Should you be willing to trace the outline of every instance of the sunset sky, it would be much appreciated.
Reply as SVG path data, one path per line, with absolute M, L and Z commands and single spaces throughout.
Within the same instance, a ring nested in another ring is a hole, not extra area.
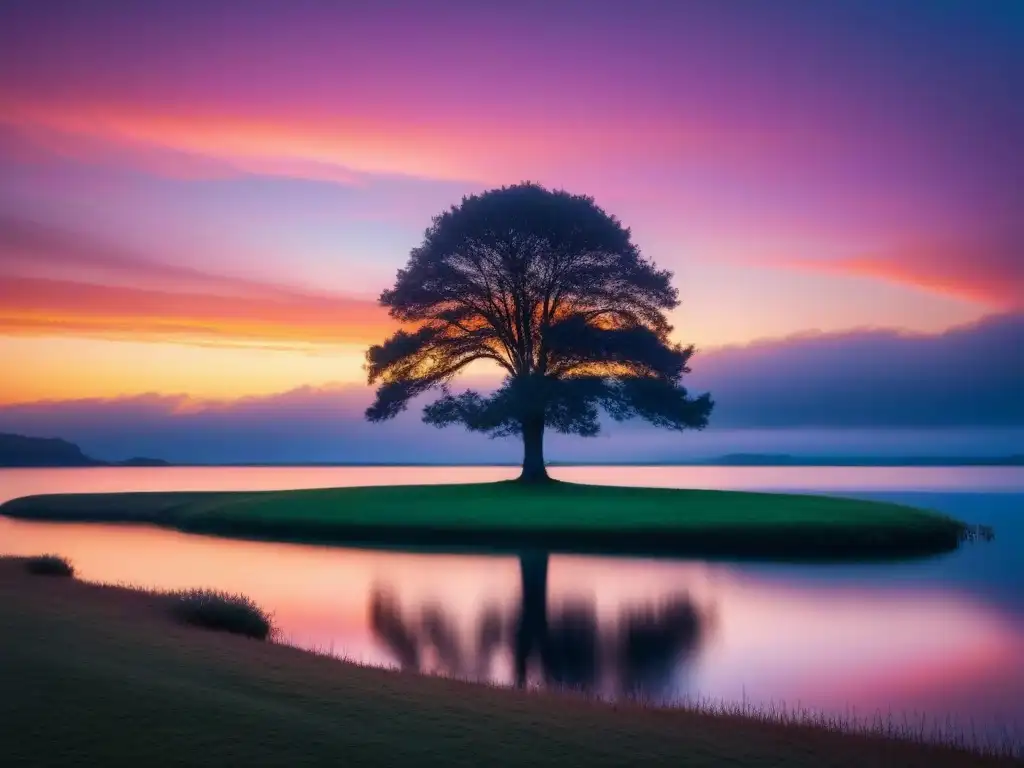
M 480 437 L 432 434 L 410 417 L 380 428 L 359 421 L 370 395 L 362 368 L 365 347 L 386 337 L 393 326 L 376 302 L 434 215 L 470 193 L 527 179 L 589 195 L 626 224 L 645 255 L 675 272 L 682 303 L 673 318 L 678 340 L 698 344 L 692 386 L 710 390 L 720 405 L 706 436 L 685 436 L 685 454 L 761 450 L 1024 452 L 1024 4 L 1016 2 L 750 3 L 573 0 L 516 2 L 151 2 L 6 0 L 0 14 L 0 429 L 67 437 L 111 458 L 144 451 L 181 460 L 205 439 L 206 460 L 416 458 L 415 450 L 392 448 L 422 434 L 459 456 L 502 450 Z M 651 459 L 673 455 L 678 438 L 625 425 L 618 446 L 648 446 Z M 597 440 L 587 458 L 610 451 L 609 441 Z

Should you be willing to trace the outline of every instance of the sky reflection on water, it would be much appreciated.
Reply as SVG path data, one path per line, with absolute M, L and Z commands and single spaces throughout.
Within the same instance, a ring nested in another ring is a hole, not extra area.
M 779 702 L 838 711 L 919 711 L 988 729 L 1005 722 L 1024 723 L 1024 603 L 1019 588 L 1024 576 L 1017 553 L 1024 538 L 1024 493 L 977 493 L 995 474 L 971 468 L 936 472 L 909 470 L 899 491 L 888 471 L 883 486 L 857 494 L 919 504 L 996 526 L 996 540 L 935 559 L 898 564 L 799 566 L 617 558 L 531 553 L 522 557 L 395 552 L 206 538 L 146 527 L 31 523 L 0 518 L 0 552 L 28 555 L 50 550 L 72 558 L 83 579 L 160 588 L 203 586 L 244 592 L 272 611 L 289 643 L 330 650 L 366 662 L 405 666 L 510 684 L 517 682 L 568 684 L 611 696 L 638 692 L 661 701 L 692 696 Z M 35 492 L 140 488 L 267 487 L 312 483 L 309 469 L 3 471 L 3 497 Z M 827 489 L 831 471 L 782 469 L 772 475 L 779 486 L 802 480 L 804 490 Z M 878 484 L 875 470 L 842 469 L 836 491 L 847 492 L 858 472 L 866 485 Z M 766 472 L 730 468 L 731 487 L 758 487 Z M 367 482 L 366 470 L 328 470 L 324 483 Z M 636 478 L 636 470 L 617 468 L 600 473 L 608 483 Z M 1011 489 L 1023 476 L 1018 470 L 995 479 L 996 487 Z M 415 483 L 434 478 L 444 469 L 412 471 Z M 663 469 L 663 485 L 687 474 Z M 956 479 L 967 492 L 952 492 Z M 472 480 L 488 473 L 473 469 Z

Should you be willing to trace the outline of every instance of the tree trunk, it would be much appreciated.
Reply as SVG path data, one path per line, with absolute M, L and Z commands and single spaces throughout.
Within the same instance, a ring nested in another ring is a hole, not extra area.
M 533 419 L 523 422 L 524 456 L 522 470 L 519 480 L 525 483 L 542 483 L 549 480 L 546 470 L 543 453 L 543 440 L 544 424 L 542 416 L 540 419 Z
M 548 663 L 547 614 L 546 594 L 547 590 L 548 552 L 525 552 L 520 555 L 520 566 L 522 590 L 520 610 L 516 629 L 514 655 L 516 687 L 523 688 L 526 684 L 530 659 L 535 655 L 539 656 L 542 671 L 546 678 L 546 668 Z

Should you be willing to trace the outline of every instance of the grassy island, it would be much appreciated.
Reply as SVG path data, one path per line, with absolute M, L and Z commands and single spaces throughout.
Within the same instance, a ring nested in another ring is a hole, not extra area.
M 297 541 L 380 543 L 395 545 L 468 546 L 499 549 L 534 547 L 553 550 L 672 554 L 683 556 L 818 560 L 882 558 L 932 554 L 955 549 L 964 535 L 965 525 L 944 515 L 895 504 L 823 496 L 599 486 L 552 482 L 540 485 L 501 482 L 481 484 L 361 487 L 270 492 L 200 492 L 45 495 L 17 499 L 0 506 L 0 514 L 24 519 L 146 523 L 217 535 Z
M 280 645 L 183 624 L 172 617 L 157 594 L 30 575 L 19 560 L 0 558 L 0 675 L 7 693 L 0 705 L 0 755 L 11 766 L 205 765 L 286 766 L 306 765 L 471 766 L 483 765 L 699 766 L 918 766 L 931 768 L 1014 764 L 1011 758 L 988 757 L 959 748 L 887 739 L 885 726 L 875 735 L 843 734 L 827 723 L 814 725 L 678 710 L 659 710 L 626 703 L 615 707 L 568 694 L 537 694 L 362 667 Z

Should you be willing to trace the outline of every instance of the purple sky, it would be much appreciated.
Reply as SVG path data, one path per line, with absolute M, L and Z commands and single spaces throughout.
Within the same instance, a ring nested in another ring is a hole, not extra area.
M 292 392 L 312 392 L 325 435 L 305 459 L 343 455 L 353 433 L 385 454 L 422 429 L 410 420 L 374 430 L 351 422 L 351 410 L 368 399 L 361 368 L 363 350 L 393 329 L 374 301 L 418 242 L 431 217 L 468 193 L 527 179 L 588 194 L 631 227 L 642 252 L 675 272 L 683 304 L 672 317 L 679 341 L 698 343 L 692 386 L 711 389 L 720 405 L 707 434 L 682 438 L 619 427 L 623 442 L 566 443 L 559 451 L 717 451 L 723 433 L 755 429 L 779 442 L 785 429 L 829 430 L 839 446 L 857 430 L 950 430 L 973 430 L 960 445 L 985 452 L 978 430 L 989 430 L 994 448 L 1020 425 L 1021 353 L 1017 321 L 1024 310 L 1024 5 L 1016 2 L 775 2 L 529 1 L 503 5 L 474 2 L 92 2 L 9 0 L 0 6 L 0 360 L 11 361 L 0 384 L 0 427 L 81 437 L 102 452 L 177 454 L 184 433 L 297 434 Z M 425 433 L 453 451 L 497 450 L 478 437 Z M 148 431 L 125 443 L 140 396 L 152 405 Z M 214 413 L 235 413 L 229 429 Z M 276 451 L 274 437 L 252 450 Z

